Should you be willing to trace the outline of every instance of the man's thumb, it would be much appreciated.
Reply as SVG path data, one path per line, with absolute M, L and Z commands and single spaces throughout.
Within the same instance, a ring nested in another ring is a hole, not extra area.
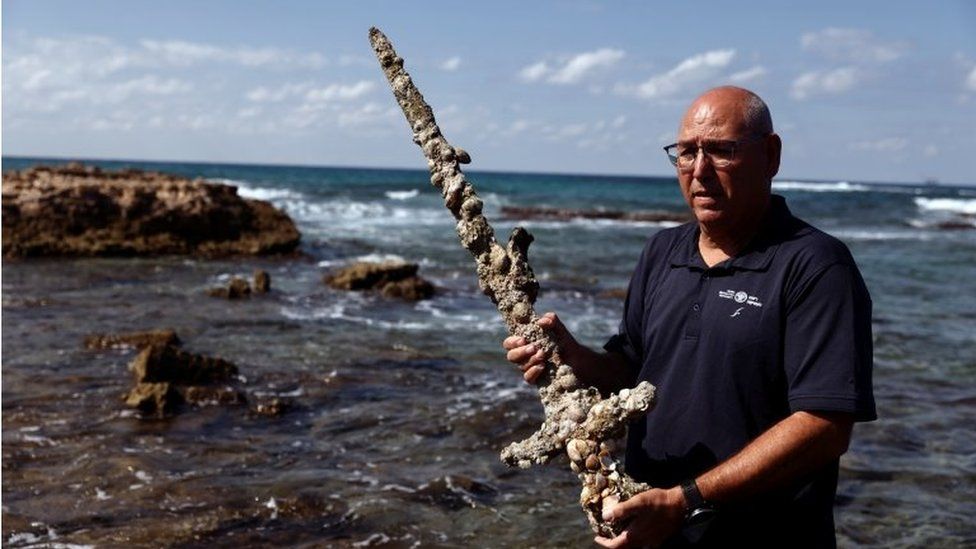
M 610 521 L 612 522 L 627 518 L 638 508 L 639 504 L 636 496 L 627 500 L 608 507 L 603 510 L 602 517 L 604 521 Z

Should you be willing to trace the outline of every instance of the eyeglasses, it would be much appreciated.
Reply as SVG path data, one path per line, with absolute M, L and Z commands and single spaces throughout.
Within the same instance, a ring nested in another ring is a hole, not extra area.
M 700 150 L 714 168 L 723 168 L 728 166 L 734 161 L 736 151 L 743 146 L 765 138 L 769 134 L 753 136 L 747 139 L 735 141 L 730 140 L 705 142 L 702 147 L 692 144 L 682 144 L 674 143 L 663 148 L 672 164 L 682 171 L 693 171 Z

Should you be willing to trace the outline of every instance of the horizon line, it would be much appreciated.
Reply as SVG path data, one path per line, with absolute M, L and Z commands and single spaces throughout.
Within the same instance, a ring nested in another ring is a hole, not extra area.
M 105 162 L 123 162 L 173 164 L 242 166 L 320 169 L 350 169 L 427 172 L 426 168 L 416 167 L 366 166 L 358 165 L 281 163 L 265 163 L 241 161 L 222 161 L 122 158 L 59 156 L 39 156 L 15 154 L 2 154 L 0 159 L 45 160 L 64 162 L 78 161 Z M 524 175 L 551 175 L 571 177 L 586 177 L 644 179 L 676 179 L 676 175 L 582 172 L 571 172 L 491 169 L 467 169 L 465 173 L 482 173 Z M 852 183 L 879 186 L 884 185 L 913 186 L 967 187 L 976 187 L 976 183 L 944 182 L 938 180 L 928 181 L 874 181 L 837 178 L 824 179 L 796 177 L 774 179 L 773 182 L 834 183 Z

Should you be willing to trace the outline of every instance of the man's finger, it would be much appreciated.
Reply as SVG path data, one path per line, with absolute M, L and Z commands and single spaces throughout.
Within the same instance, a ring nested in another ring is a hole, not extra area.
M 528 359 L 527 365 L 530 366 L 540 365 L 544 363 L 546 358 L 546 355 L 545 351 L 540 349 L 533 355 Z
M 506 350 L 511 350 L 525 345 L 526 343 L 523 337 L 519 336 L 508 336 L 503 342 L 503 348 Z
M 527 369 L 523 375 L 524 380 L 530 384 L 535 382 L 537 378 L 541 375 L 544 370 L 543 366 L 533 366 Z
M 603 520 L 613 522 L 627 518 L 641 507 L 643 503 L 641 499 L 641 493 L 627 500 L 608 507 L 603 510 L 602 514 Z
M 629 530 L 625 530 L 613 539 L 598 536 L 594 540 L 597 544 L 611 549 L 615 549 L 630 546 L 630 541 Z
M 520 364 L 522 364 L 537 351 L 536 347 L 533 345 L 528 345 L 526 346 L 518 347 L 509 351 L 506 356 L 508 361 Z

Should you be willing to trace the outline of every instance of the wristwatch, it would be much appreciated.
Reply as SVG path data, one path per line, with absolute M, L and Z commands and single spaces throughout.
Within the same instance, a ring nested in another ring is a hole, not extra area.
M 711 520 L 714 516 L 716 512 L 715 508 L 702 497 L 694 477 L 682 483 L 681 487 L 686 503 L 687 509 L 685 517 L 685 525 L 693 525 L 705 523 Z

